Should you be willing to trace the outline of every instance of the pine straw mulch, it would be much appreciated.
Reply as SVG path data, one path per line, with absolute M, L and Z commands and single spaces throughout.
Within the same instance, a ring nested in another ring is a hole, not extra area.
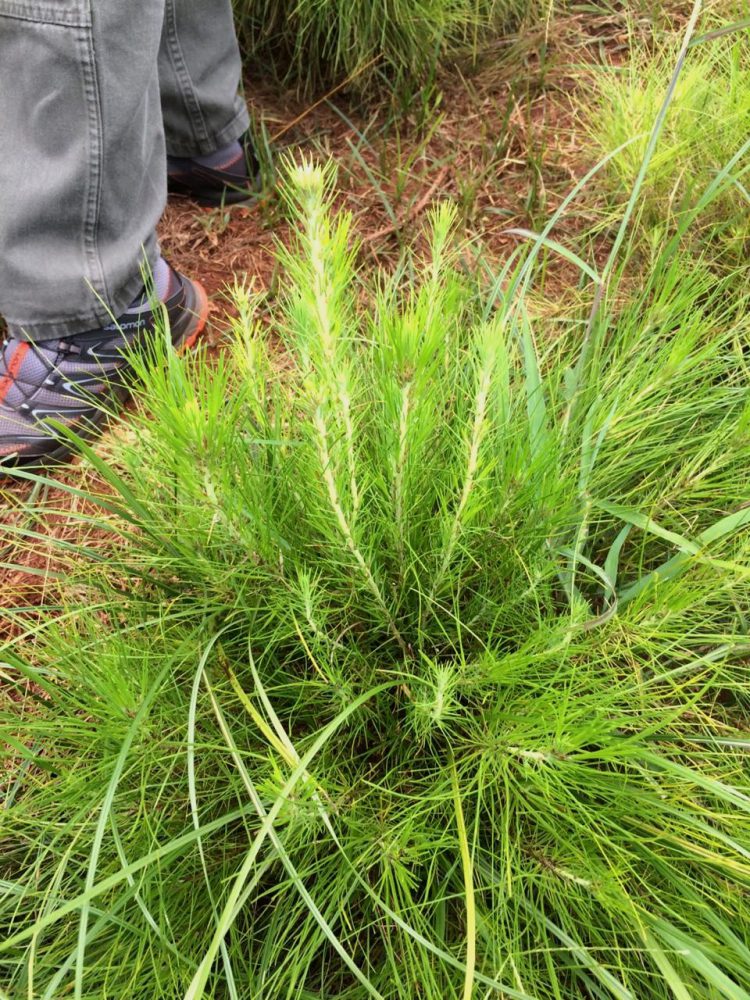
M 454 198 L 466 233 L 492 266 L 517 246 L 519 237 L 507 233 L 512 228 L 538 229 L 592 164 L 577 106 L 586 90 L 590 67 L 603 61 L 621 62 L 627 57 L 628 39 L 625 16 L 565 16 L 494 45 L 484 55 L 479 71 L 469 76 L 458 70 L 438 81 L 442 99 L 424 94 L 398 115 L 387 105 L 364 107 L 335 94 L 308 106 L 292 92 L 281 93 L 251 79 L 247 83 L 250 107 L 279 151 L 333 158 L 338 165 L 339 205 L 354 215 L 354 230 L 362 240 L 362 267 L 392 265 L 405 243 L 417 238 L 429 207 L 437 199 Z M 0 640 L 14 640 L 42 614 L 52 615 L 65 587 L 66 561 L 74 557 L 59 547 L 83 543 L 96 550 L 111 544 L 111 535 L 93 531 L 79 517 L 92 512 L 90 501 L 49 484 L 35 497 L 46 513 L 32 521 L 25 507 L 32 487 L 23 481 L 1 490 L 6 510 L 0 530 Z M 274 246 L 290 232 L 273 191 L 252 208 L 205 211 L 186 201 L 171 202 L 159 227 L 164 253 L 180 270 L 200 278 L 212 298 L 207 342 L 209 350 L 220 350 L 232 312 L 225 290 L 237 277 L 273 294 L 276 280 Z M 554 237 L 569 245 L 599 222 L 597 200 L 588 194 L 560 222 Z M 552 260 L 545 279 L 544 310 L 563 310 L 566 291 L 577 283 L 577 271 L 564 260 Z M 106 496 L 106 488 L 83 460 L 58 473 L 58 481 L 83 491 Z M 125 425 L 118 425 L 109 434 L 127 433 Z M 99 447 L 109 450 L 107 437 Z

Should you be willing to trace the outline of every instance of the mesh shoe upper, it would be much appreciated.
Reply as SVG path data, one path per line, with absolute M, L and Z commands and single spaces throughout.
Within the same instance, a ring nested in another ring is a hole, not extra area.
M 69 426 L 85 436 L 91 436 L 114 406 L 127 396 L 127 383 L 131 368 L 126 358 L 129 349 L 147 343 L 156 329 L 158 315 L 145 300 L 128 309 L 117 321 L 99 329 L 58 340 L 29 343 L 13 338 L 4 340 L 0 354 L 0 463 L 11 464 L 47 457 L 61 458 L 71 450 L 57 436 L 50 420 Z M 172 270 L 168 294 L 164 302 L 168 314 L 173 343 L 177 345 L 196 338 L 205 319 L 205 293 L 194 283 Z

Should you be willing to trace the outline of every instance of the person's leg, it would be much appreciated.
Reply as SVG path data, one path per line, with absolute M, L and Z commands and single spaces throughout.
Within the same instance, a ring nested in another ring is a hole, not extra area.
M 168 182 L 170 192 L 190 197 L 204 205 L 228 204 L 247 201 L 252 195 L 259 173 L 259 168 L 248 132 L 249 118 L 245 102 L 241 95 L 241 59 L 235 34 L 231 0 L 166 0 L 164 26 L 159 61 L 159 74 L 168 154 Z
M 98 328 L 124 312 L 142 287 L 141 269 L 144 259 L 152 266 L 159 257 L 154 230 L 166 200 L 165 146 L 157 65 L 164 19 L 164 0 L 0 0 L 0 126 L 4 140 L 0 161 L 0 310 L 13 337 L 41 341 Z
M 235 34 L 231 0 L 165 0 L 163 32 L 158 64 L 164 126 L 168 154 L 173 157 L 192 158 L 220 151 L 242 136 L 250 124 L 246 103 L 239 92 L 241 81 L 241 58 Z
M 96 433 L 115 404 L 127 396 L 131 369 L 126 352 L 151 344 L 165 312 L 174 346 L 191 345 L 205 324 L 209 304 L 200 286 L 175 272 L 160 258 L 154 229 L 166 201 L 166 156 L 158 75 L 158 58 L 163 26 L 164 0 L 0 0 L 0 117 L 4 146 L 0 160 L 0 311 L 8 322 L 8 334 L 0 347 L 0 466 L 64 459 L 72 448 L 54 427 L 60 423 L 87 437 Z M 144 295 L 143 260 L 153 269 L 158 308 Z

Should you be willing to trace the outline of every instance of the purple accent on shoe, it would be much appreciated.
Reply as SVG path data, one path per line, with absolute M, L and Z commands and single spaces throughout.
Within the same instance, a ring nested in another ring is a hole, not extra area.
M 154 266 L 148 280 L 148 285 L 140 291 L 128 307 L 129 311 L 137 309 L 149 304 L 150 298 L 150 289 L 152 285 L 158 300 L 164 302 L 169 296 L 172 277 L 172 268 L 163 257 L 159 257 Z
M 250 138 L 248 134 L 231 145 L 210 155 L 190 158 L 168 156 L 168 180 L 170 192 L 192 198 L 200 204 L 209 205 L 235 204 L 249 201 L 258 188 L 260 172 L 260 166 Z
M 224 171 L 229 171 L 239 164 L 241 170 L 246 176 L 246 169 L 243 161 L 244 155 L 244 150 L 238 139 L 226 146 L 220 149 L 211 154 L 198 156 L 193 159 L 200 165 Z
M 168 157 L 168 170 L 170 175 L 181 174 L 188 174 L 194 170 L 201 167 L 230 176 L 238 181 L 247 181 L 249 177 L 243 150 L 238 141 L 225 149 L 206 156 L 197 156 L 193 158 L 186 158 Z
M 159 257 L 153 269 L 153 278 L 156 295 L 160 301 L 165 301 L 168 297 L 171 283 L 172 269 L 168 263 L 163 257 Z

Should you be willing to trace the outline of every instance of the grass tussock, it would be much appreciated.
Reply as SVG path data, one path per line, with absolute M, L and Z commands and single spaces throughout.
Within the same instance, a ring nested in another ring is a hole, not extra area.
M 279 252 L 289 280 L 272 322 L 291 363 L 282 369 L 254 321 L 255 300 L 240 286 L 234 352 L 210 367 L 164 353 L 144 372 L 146 405 L 113 467 L 90 455 L 113 492 L 99 521 L 130 543 L 78 573 L 65 613 L 33 629 L 24 647 L 5 650 L 5 675 L 17 682 L 22 707 L 5 714 L 4 735 L 14 767 L 0 829 L 0 981 L 12 997 L 257 998 L 476 997 L 647 1000 L 746 998 L 750 989 L 750 783 L 747 772 L 750 543 L 747 474 L 750 455 L 747 295 L 739 273 L 722 281 L 668 244 L 640 290 L 625 299 L 615 278 L 594 314 L 575 317 L 554 337 L 530 321 L 524 300 L 540 243 L 499 277 L 494 295 L 479 294 L 461 267 L 451 206 L 433 212 L 426 251 L 412 251 L 396 275 L 365 284 L 358 273 L 349 217 L 331 215 L 331 175 L 306 163 L 294 169 L 287 195 L 300 222 L 296 245 Z
M 701 211 L 701 225 L 690 227 L 690 243 L 700 251 L 708 243 L 714 243 L 709 255 L 718 262 L 744 260 L 750 236 L 750 196 L 747 189 L 748 154 L 745 147 L 750 119 L 750 71 L 746 58 L 746 31 L 714 26 L 713 32 L 728 31 L 727 35 L 693 47 L 679 78 L 658 147 L 652 159 L 643 191 L 642 209 L 644 230 L 656 245 L 685 218 L 692 220 L 696 206 L 721 172 L 729 165 L 728 182 L 721 197 L 710 198 L 710 210 Z M 590 118 L 590 104 L 586 107 L 587 127 L 598 153 L 605 156 L 617 148 L 622 151 L 610 161 L 606 174 L 615 203 L 632 191 L 646 152 L 651 126 L 663 102 L 676 53 L 676 47 L 662 44 L 656 52 L 636 51 L 626 66 L 597 75 L 598 111 Z
M 439 61 L 475 53 L 494 34 L 517 25 L 533 4 L 527 0 L 356 0 L 345 3 L 338 0 L 234 0 L 239 29 L 254 71 L 264 66 L 288 82 L 295 82 L 307 90 L 349 79 L 354 89 L 369 89 L 379 77 L 398 89 L 417 87 L 433 74 Z

